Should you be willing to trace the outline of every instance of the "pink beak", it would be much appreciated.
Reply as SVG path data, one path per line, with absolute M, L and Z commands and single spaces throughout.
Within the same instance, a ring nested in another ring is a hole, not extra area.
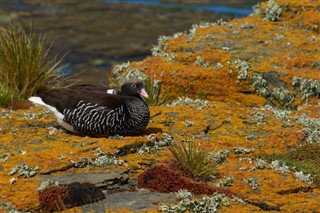
M 149 98 L 149 96 L 145 90 L 146 89 L 141 89 L 140 95 L 146 98 Z

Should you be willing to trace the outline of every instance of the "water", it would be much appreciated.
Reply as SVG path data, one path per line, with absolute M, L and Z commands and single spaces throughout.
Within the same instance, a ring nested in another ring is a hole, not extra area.
M 236 17 L 241 17 L 246 16 L 252 13 L 252 8 L 251 10 L 252 5 L 243 3 L 245 4 L 239 5 L 242 7 L 235 7 L 224 5 L 215 5 L 193 4 L 173 3 L 161 2 L 157 0 L 102 0 L 103 2 L 110 3 L 124 3 L 129 4 L 150 6 L 163 7 L 182 9 L 196 10 L 207 11 L 220 14 L 224 13 L 231 14 Z M 9 5 L 13 9 L 21 10 L 30 9 L 43 10 L 48 12 L 53 13 L 57 12 L 58 8 L 51 8 L 43 6 L 36 6 L 23 2 L 14 2 Z
M 207 11 L 217 13 L 223 13 L 232 14 L 236 17 L 239 17 L 246 16 L 253 13 L 252 9 L 252 5 L 248 4 L 243 4 L 242 3 L 241 8 L 224 5 L 212 5 L 194 4 L 190 5 L 181 3 L 173 3 L 161 2 L 157 0 L 103 0 L 104 2 L 109 3 L 122 3 L 138 5 L 154 6 L 161 7 L 165 7 L 183 9 L 196 10 Z
M 13 2 L 9 4 L 9 5 L 11 9 L 20 10 L 32 9 L 37 10 L 45 11 L 49 13 L 54 13 L 58 11 L 58 9 L 57 8 L 47 7 L 39 5 L 32 5 L 25 2 Z

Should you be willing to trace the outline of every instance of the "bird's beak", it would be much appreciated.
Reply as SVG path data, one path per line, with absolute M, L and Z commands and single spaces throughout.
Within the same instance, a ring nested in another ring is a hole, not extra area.
M 146 89 L 141 89 L 140 95 L 146 98 L 149 98 L 149 96 L 145 90 Z

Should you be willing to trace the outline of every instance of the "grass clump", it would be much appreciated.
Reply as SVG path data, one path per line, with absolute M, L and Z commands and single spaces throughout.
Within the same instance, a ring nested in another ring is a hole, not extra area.
M 145 82 L 145 87 L 147 94 L 148 92 L 149 98 L 144 101 L 149 105 L 161 105 L 165 104 L 167 100 L 166 96 L 162 97 L 160 97 L 161 85 L 161 81 L 160 81 L 156 79 L 146 79 Z
M 276 153 L 270 154 L 260 154 L 258 157 L 266 160 L 270 162 L 276 160 L 281 160 L 287 165 L 292 168 L 295 168 L 296 171 L 303 171 L 304 173 L 311 174 L 313 177 L 313 181 L 318 187 L 319 189 L 320 185 L 320 157 L 319 159 L 320 153 L 320 143 L 307 143 L 300 146 L 298 146 L 283 153 L 277 154 Z
M 174 163 L 176 164 L 183 173 L 191 177 L 196 180 L 205 180 L 210 179 L 210 177 L 216 173 L 216 163 L 212 159 L 210 153 L 204 150 L 199 148 L 193 140 L 191 140 L 185 145 L 178 142 L 176 146 L 172 146 L 168 148 L 173 158 Z
M 33 31 L 27 32 L 18 24 L 10 24 L 6 29 L 0 28 L 0 92 L 0 105 L 5 106 L 12 105 L 14 101 L 28 98 L 37 91 L 57 84 L 62 76 L 59 73 L 62 68 L 62 58 L 58 59 L 60 52 L 54 51 L 52 48 L 52 43 L 49 43 L 47 37 L 40 34 L 37 34 Z

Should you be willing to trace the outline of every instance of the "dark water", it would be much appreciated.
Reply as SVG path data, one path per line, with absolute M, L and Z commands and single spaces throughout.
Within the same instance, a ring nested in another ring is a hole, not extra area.
M 253 5 L 245 3 L 241 4 L 240 7 L 229 6 L 225 5 L 199 4 L 193 4 L 191 5 L 179 3 L 170 3 L 162 2 L 155 0 L 102 0 L 103 2 L 108 3 L 123 3 L 136 5 L 147 6 L 166 7 L 170 8 L 183 9 L 196 10 L 207 11 L 215 13 L 223 14 L 224 13 L 231 14 L 236 17 L 240 17 L 248 15 L 252 13 L 252 7 Z M 57 12 L 57 8 L 41 6 L 37 5 L 38 6 L 31 5 L 25 2 L 12 2 L 9 6 L 13 9 L 20 10 L 31 9 L 38 10 L 42 10 L 51 13 Z
M 138 5 L 144 5 L 151 6 L 164 7 L 182 9 L 196 10 L 207 11 L 217 13 L 224 13 L 231 14 L 236 17 L 239 17 L 248 15 L 252 13 L 252 6 L 254 5 L 244 3 L 241 5 L 241 8 L 224 5 L 200 4 L 193 4 L 191 5 L 179 3 L 168 3 L 155 0 L 103 0 L 104 2 L 109 3 L 122 3 Z

